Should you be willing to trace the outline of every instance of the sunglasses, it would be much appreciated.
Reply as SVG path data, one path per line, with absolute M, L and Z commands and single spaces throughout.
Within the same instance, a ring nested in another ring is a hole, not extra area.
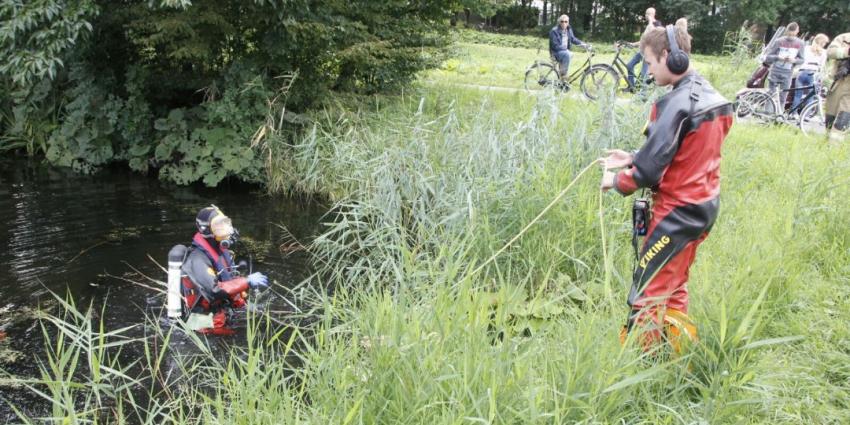
M 558 22 L 562 23 L 569 23 L 569 21 L 565 20 L 562 20 Z

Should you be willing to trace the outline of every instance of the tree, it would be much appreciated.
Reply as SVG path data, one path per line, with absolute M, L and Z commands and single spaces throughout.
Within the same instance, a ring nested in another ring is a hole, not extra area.
M 0 0 L 0 12 L 5 20 L 0 30 L 0 48 L 7 59 L 0 67 L 0 112 L 6 119 L 0 128 L 5 139 L 27 137 L 20 129 L 37 127 L 43 132 L 40 145 L 50 161 L 85 171 L 112 161 L 127 161 L 133 169 L 158 172 L 161 177 L 182 183 L 200 180 L 213 185 L 229 175 L 250 181 L 262 181 L 262 159 L 250 147 L 258 128 L 266 121 L 271 101 L 285 94 L 287 111 L 304 111 L 316 105 L 332 91 L 368 93 L 391 89 L 410 81 L 416 71 L 438 62 L 440 49 L 445 43 L 445 24 L 455 0 L 386 0 L 379 2 L 364 0 L 208 0 L 197 2 L 183 0 Z
M 46 77 L 53 79 L 61 67 L 70 49 L 76 45 L 81 37 L 92 30 L 89 20 L 98 12 L 93 0 L 30 0 L 25 3 L 19 0 L 1 0 L 0 5 L 0 53 L 5 60 L 0 64 L 0 73 L 18 86 L 30 85 Z

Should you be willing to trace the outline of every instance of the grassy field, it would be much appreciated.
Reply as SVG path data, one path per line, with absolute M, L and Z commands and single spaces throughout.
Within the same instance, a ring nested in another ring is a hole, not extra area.
M 469 31 L 462 31 L 457 34 L 451 58 L 444 61 L 439 68 L 423 73 L 421 80 L 425 82 L 471 85 L 515 89 L 522 89 L 525 70 L 536 61 L 549 61 L 548 42 L 545 38 L 526 36 L 485 34 Z M 757 66 L 756 60 L 746 60 L 737 56 L 709 56 L 696 54 L 692 58 L 695 69 L 712 81 L 721 92 L 728 97 L 733 97 L 735 92 L 743 87 L 742 83 Z M 601 63 L 611 64 L 615 55 L 615 49 L 612 43 L 595 43 L 591 42 L 596 54 L 591 60 L 592 64 Z M 581 67 L 589 56 L 582 48 L 573 48 L 574 55 L 570 69 L 571 73 Z M 628 62 L 637 50 L 627 49 L 620 55 L 624 62 Z
M 422 73 L 421 80 L 430 83 L 443 83 L 482 86 L 515 89 L 522 89 L 525 70 L 536 61 L 549 61 L 549 42 L 543 38 L 526 36 L 489 35 L 468 31 L 461 31 L 456 37 L 452 57 L 444 61 L 439 68 Z M 692 59 L 696 69 L 714 83 L 717 88 L 725 95 L 731 97 L 742 87 L 741 83 L 757 66 L 756 60 L 743 60 L 738 57 L 694 55 Z M 615 49 L 612 43 L 592 43 L 596 54 L 590 62 L 611 64 L 614 58 Z M 573 48 L 574 56 L 570 67 L 571 73 L 583 65 L 588 55 L 581 47 Z M 627 64 L 636 50 L 626 48 L 620 56 Z
M 793 128 L 735 125 L 723 149 L 721 215 L 690 273 L 691 308 L 701 339 L 680 358 L 660 360 L 646 356 L 632 343 L 621 346 L 616 336 L 627 312 L 625 302 L 633 262 L 629 238 L 630 199 L 598 191 L 600 169 L 589 165 L 606 147 L 637 148 L 649 105 L 635 102 L 586 102 L 551 92 L 485 91 L 462 84 L 516 87 L 525 65 L 539 55 L 529 47 L 502 48 L 465 41 L 457 45 L 456 64 L 423 74 L 419 86 L 398 95 L 346 101 L 317 116 L 316 127 L 271 164 L 276 183 L 304 192 L 325 194 L 337 202 L 325 232 L 308 247 L 324 276 L 289 294 L 307 310 L 286 329 L 261 316 L 245 344 L 225 363 L 203 350 L 201 357 L 174 357 L 181 373 L 163 376 L 163 354 L 154 350 L 144 361 L 147 377 L 130 379 L 99 349 L 117 336 L 97 337 L 99 329 L 85 326 L 86 317 L 70 316 L 57 323 L 76 323 L 67 331 L 78 337 L 54 342 L 56 353 L 40 381 L 29 383 L 53 400 L 53 416 L 80 420 L 118 415 L 138 422 L 395 424 L 532 423 L 846 423 L 850 420 L 850 235 L 850 214 L 844 209 L 850 196 L 850 147 L 804 137 Z M 697 58 L 697 68 L 727 95 L 741 85 L 746 72 L 733 69 L 728 58 Z M 148 385 L 153 401 L 143 403 L 132 397 L 136 385 Z M 86 380 L 69 379 L 71 368 L 96 371 Z M 534 225 L 500 255 L 493 256 L 532 221 Z M 535 217 L 562 193 L 563 197 L 539 220 Z M 306 329 L 293 325 L 304 317 L 311 319 Z M 85 367 L 71 362 L 75 349 Z

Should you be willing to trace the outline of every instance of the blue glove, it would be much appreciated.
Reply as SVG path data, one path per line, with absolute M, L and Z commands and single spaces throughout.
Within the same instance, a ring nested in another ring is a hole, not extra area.
M 255 272 L 247 276 L 247 280 L 249 287 L 253 289 L 268 288 L 268 280 L 267 276 L 259 272 Z

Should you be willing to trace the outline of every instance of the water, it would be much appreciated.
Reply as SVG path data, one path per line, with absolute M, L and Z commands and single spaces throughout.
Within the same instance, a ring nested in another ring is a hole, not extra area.
M 4 242 L 5 255 L 0 255 L 0 328 L 6 335 L 0 342 L 0 369 L 18 376 L 38 376 L 32 357 L 43 351 L 43 339 L 32 310 L 51 303 L 51 292 L 72 295 L 79 305 L 105 305 L 104 318 L 110 329 L 144 322 L 145 309 L 165 298 L 132 282 L 158 286 L 142 275 L 165 282 L 167 276 L 151 258 L 165 266 L 168 251 L 175 243 L 189 244 L 195 231 L 194 218 L 200 208 L 214 203 L 230 217 L 246 243 L 236 246 L 237 258 L 248 260 L 247 252 L 252 253 L 254 271 L 263 271 L 278 285 L 291 286 L 303 280 L 310 272 L 306 254 L 292 251 L 293 237 L 303 242 L 316 232 L 324 208 L 316 203 L 265 195 L 261 188 L 236 183 L 213 189 L 198 187 L 180 187 L 120 169 L 109 169 L 87 176 L 20 158 L 0 158 L 0 241 Z M 3 398 L 34 408 L 42 401 L 27 392 L 0 387 L 0 423 L 14 418 Z M 290 307 L 281 303 L 275 310 L 285 310 Z M 291 234 L 277 226 L 282 224 Z

